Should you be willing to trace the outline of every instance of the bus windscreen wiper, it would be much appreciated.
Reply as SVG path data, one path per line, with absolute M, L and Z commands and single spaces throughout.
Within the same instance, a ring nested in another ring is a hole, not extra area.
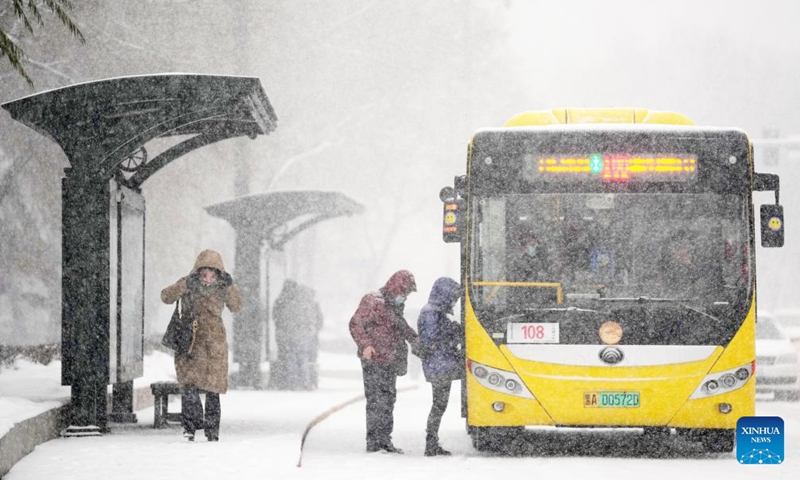
M 671 303 L 678 304 L 688 310 L 690 310 L 700 315 L 719 321 L 719 318 L 689 305 L 689 301 L 685 299 L 652 297 L 641 296 L 639 297 L 630 297 L 608 298 L 600 298 L 595 300 L 607 302 L 624 302 L 647 303 Z
M 646 296 L 641 296 L 637 297 L 597 298 L 596 301 L 607 302 L 627 302 L 650 303 L 684 303 L 689 301 L 688 299 L 676 298 L 648 297 Z

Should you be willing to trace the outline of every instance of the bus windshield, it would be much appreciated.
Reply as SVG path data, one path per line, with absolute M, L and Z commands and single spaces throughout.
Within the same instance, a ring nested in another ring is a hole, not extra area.
M 546 193 L 542 194 L 516 194 L 473 197 L 473 215 L 470 268 L 471 296 L 476 307 L 522 310 L 536 308 L 583 306 L 588 302 L 643 301 L 680 302 L 698 308 L 721 304 L 741 309 L 751 295 L 748 204 L 744 195 L 712 193 Z

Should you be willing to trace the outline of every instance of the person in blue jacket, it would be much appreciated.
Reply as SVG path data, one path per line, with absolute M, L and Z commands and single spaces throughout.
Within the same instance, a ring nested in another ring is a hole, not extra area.
M 443 449 L 439 443 L 438 432 L 442 417 L 448 405 L 452 381 L 463 377 L 464 369 L 459 348 L 462 337 L 462 328 L 460 324 L 450 319 L 447 314 L 453 314 L 453 307 L 461 295 L 461 285 L 451 278 L 441 277 L 434 282 L 428 301 L 421 311 L 418 320 L 419 347 L 425 379 L 432 384 L 432 404 L 427 422 L 425 456 L 450 455 L 448 451 Z

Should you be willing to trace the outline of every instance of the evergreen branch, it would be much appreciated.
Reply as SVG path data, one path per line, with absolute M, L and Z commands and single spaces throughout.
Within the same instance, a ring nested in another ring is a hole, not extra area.
M 35 0 L 28 0 L 28 8 L 33 14 L 39 26 L 43 26 L 44 25 L 44 21 L 38 8 L 35 2 Z
M 28 15 L 33 17 L 39 26 L 44 26 L 45 23 L 38 4 L 44 4 L 51 12 L 55 14 L 62 24 L 66 26 L 72 35 L 82 43 L 86 43 L 85 38 L 75 22 L 71 19 L 66 10 L 74 9 L 71 0 L 11 0 L 15 15 L 23 24 L 26 30 L 31 34 L 35 33 Z M 22 49 L 0 28 L 0 58 L 7 56 L 14 70 L 22 76 L 30 87 L 34 86 L 32 79 L 25 70 L 22 63 L 27 57 Z
M 63 24 L 67 27 L 74 37 L 78 38 L 81 43 L 85 43 L 85 39 L 78 27 L 68 15 L 59 3 L 59 1 L 64 4 L 66 8 L 70 9 L 72 8 L 72 4 L 65 0 L 44 0 L 45 5 L 53 11 Z
M 25 13 L 24 7 L 23 0 L 12 0 L 12 2 L 16 16 L 22 20 L 25 27 L 32 35 L 34 32 L 33 28 L 29 21 L 27 16 Z
M 33 82 L 32 80 L 25 71 L 21 63 L 21 60 L 26 57 L 24 52 L 0 29 L 0 58 L 6 56 L 14 69 L 22 76 L 30 87 L 33 87 Z

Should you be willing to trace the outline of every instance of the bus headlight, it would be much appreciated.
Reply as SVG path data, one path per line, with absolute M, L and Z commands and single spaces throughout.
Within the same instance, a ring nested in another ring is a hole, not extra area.
M 737 380 L 735 376 L 732 374 L 727 374 L 722 376 L 720 380 L 724 388 L 733 388 L 735 385 Z
M 743 381 L 748 379 L 750 375 L 750 371 L 748 369 L 744 368 L 739 368 L 736 372 L 735 374 L 736 378 Z
M 467 368 L 480 385 L 494 391 L 510 395 L 533 399 L 534 397 L 521 380 L 521 378 L 515 373 L 491 367 L 469 360 L 467 362 Z
M 752 375 L 754 367 L 754 361 L 745 365 L 728 370 L 720 372 L 713 373 L 706 376 L 691 396 L 690 399 L 698 399 L 730 392 L 738 389 L 744 386 Z

